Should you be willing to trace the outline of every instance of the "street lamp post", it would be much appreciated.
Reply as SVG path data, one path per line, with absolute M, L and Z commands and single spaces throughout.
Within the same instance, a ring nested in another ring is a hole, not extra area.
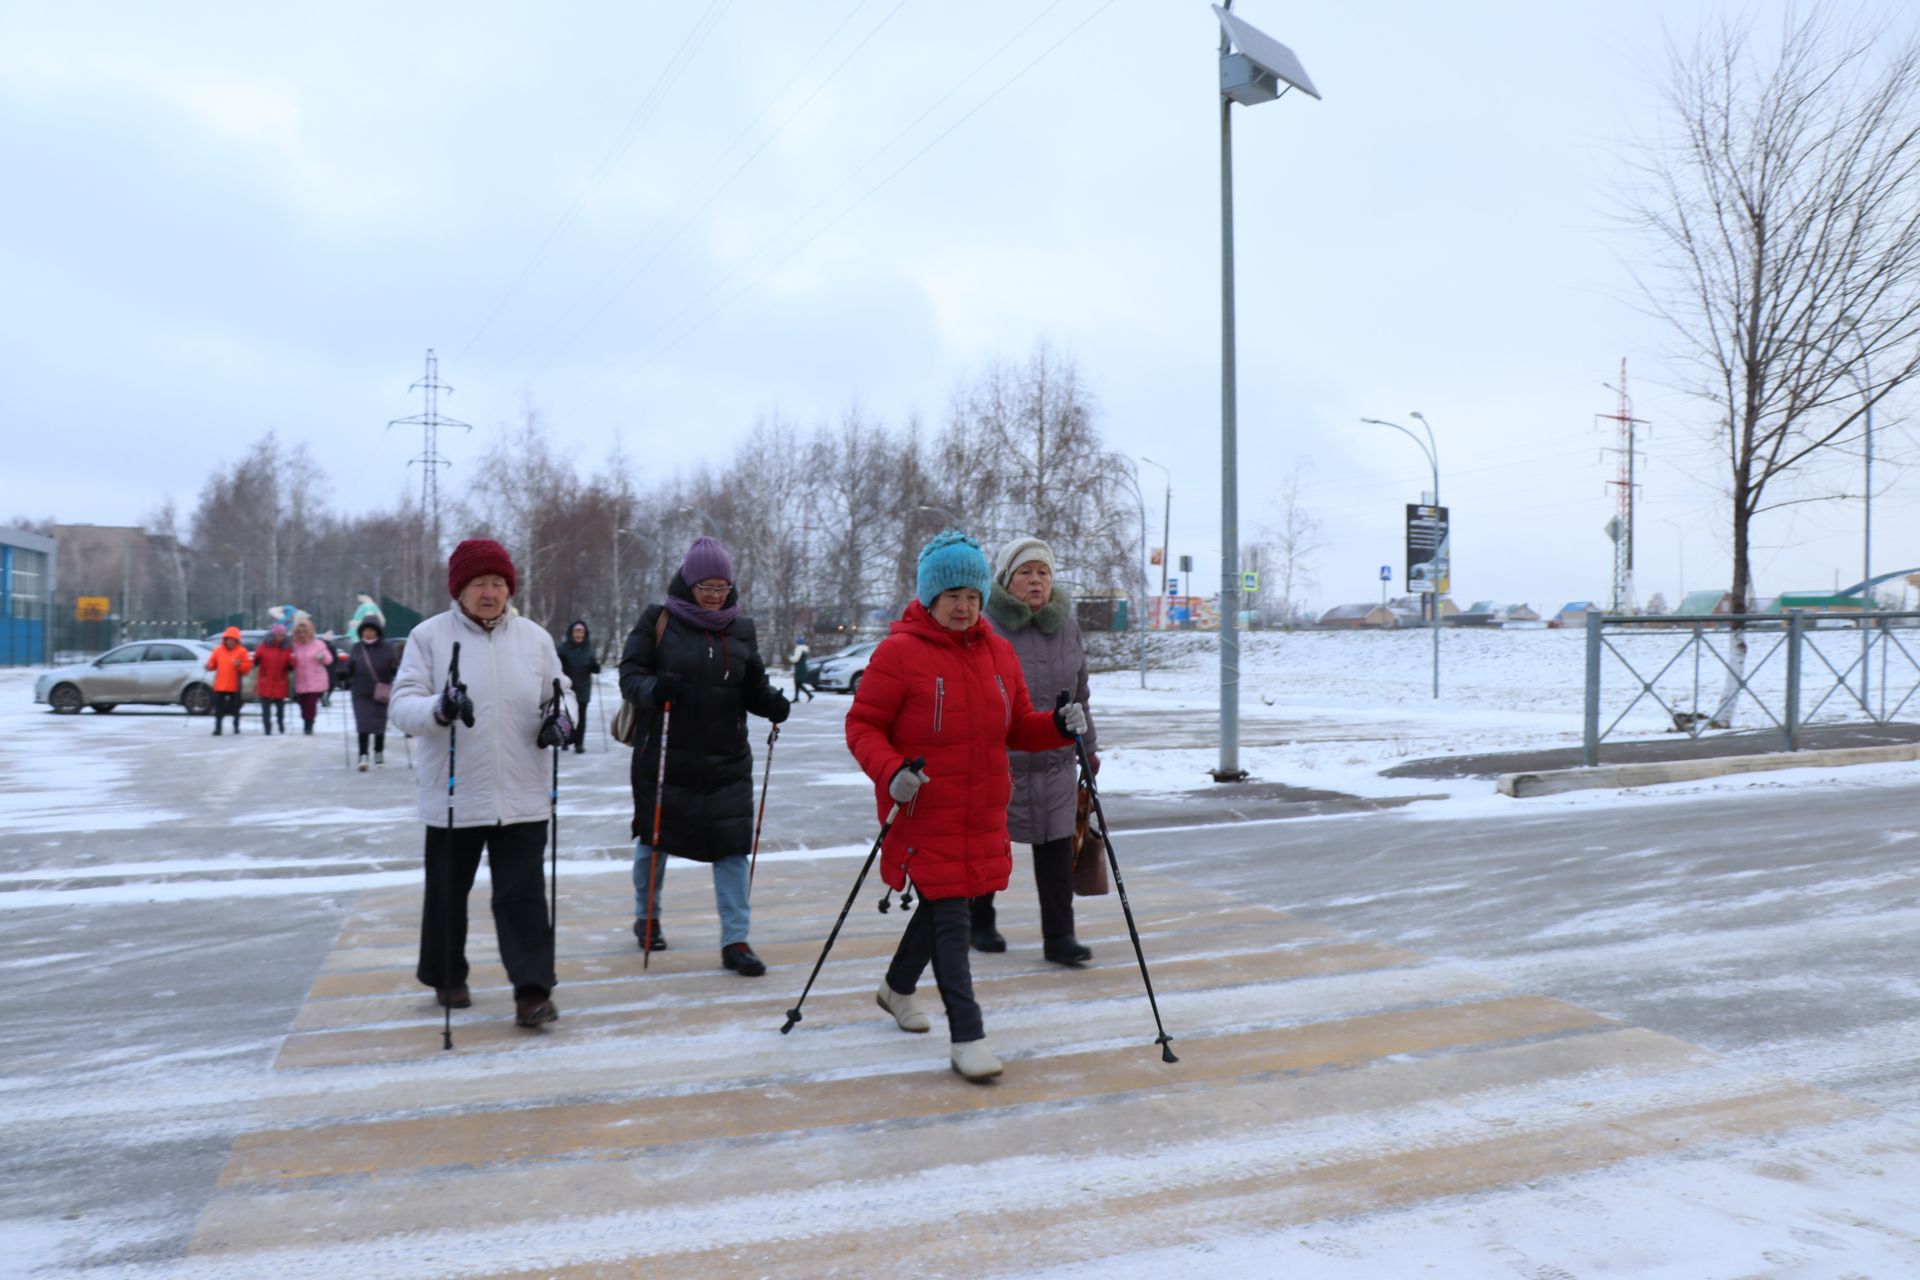
M 1163 538 L 1161 549 L 1161 587 L 1160 594 L 1164 598 L 1167 592 L 1168 571 L 1171 559 L 1170 540 L 1171 477 L 1169 468 L 1141 455 L 1140 460 L 1163 471 L 1164 477 Z
M 1138 480 L 1137 467 L 1126 473 L 1135 494 L 1139 509 L 1141 529 L 1141 570 L 1143 615 L 1151 587 L 1147 566 L 1148 556 L 1146 513 L 1143 494 Z M 1140 689 L 1146 689 L 1147 659 L 1146 631 L 1143 617 L 1133 619 L 1137 637 Z M 1165 557 L 1163 548 L 1163 566 Z
M 1441 504 L 1437 450 L 1430 424 L 1422 413 L 1414 410 L 1411 415 L 1420 421 L 1426 433 L 1424 440 L 1402 424 L 1373 418 L 1362 418 L 1363 423 L 1388 427 L 1406 435 L 1418 445 L 1429 461 L 1432 475 L 1432 504 L 1437 510 Z M 1440 695 L 1440 582 L 1431 580 L 1429 593 L 1431 611 L 1429 618 L 1432 635 L 1432 697 L 1437 700 Z
M 1235 347 L 1231 106 L 1236 102 L 1248 107 L 1275 100 L 1295 87 L 1317 100 L 1321 97 L 1291 49 L 1227 12 L 1232 0 L 1212 7 L 1221 26 L 1220 61 L 1220 113 L 1222 312 L 1222 526 L 1220 620 L 1220 709 L 1221 739 L 1218 765 L 1212 774 L 1216 781 L 1240 781 L 1247 776 L 1238 761 L 1239 646 L 1237 628 L 1240 593 L 1237 524 L 1237 395 Z

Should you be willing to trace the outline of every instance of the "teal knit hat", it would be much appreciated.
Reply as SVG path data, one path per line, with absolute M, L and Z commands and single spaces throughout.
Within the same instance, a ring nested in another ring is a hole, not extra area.
M 937 597 L 944 591 L 959 588 L 971 588 L 985 598 L 991 583 L 990 566 L 978 543 L 958 530 L 948 530 L 937 535 L 920 550 L 917 568 L 917 597 L 923 606 L 930 608 Z

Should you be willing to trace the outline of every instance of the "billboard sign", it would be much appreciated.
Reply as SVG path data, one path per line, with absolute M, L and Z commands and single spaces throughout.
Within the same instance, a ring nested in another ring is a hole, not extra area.
M 110 597 L 77 597 L 75 601 L 75 620 L 79 622 L 92 622 L 108 620 L 110 612 Z
M 1415 504 L 1406 504 L 1406 582 L 1414 593 L 1447 593 L 1450 589 L 1450 539 L 1449 510 L 1443 507 Z

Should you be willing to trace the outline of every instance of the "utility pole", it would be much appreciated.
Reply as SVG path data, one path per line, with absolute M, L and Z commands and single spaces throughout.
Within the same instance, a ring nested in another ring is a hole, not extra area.
M 1635 469 L 1637 448 L 1635 437 L 1636 425 L 1649 425 L 1633 416 L 1631 400 L 1627 390 L 1627 359 L 1623 356 L 1620 362 L 1619 384 L 1601 384 L 1617 392 L 1619 401 L 1617 413 L 1596 415 L 1618 424 L 1619 442 L 1615 449 L 1620 458 L 1618 479 L 1608 482 L 1618 488 L 1617 511 L 1606 527 L 1615 544 L 1611 612 L 1618 615 L 1639 613 L 1634 583 L 1634 509 L 1636 493 Z
M 409 461 L 408 466 L 419 464 L 422 468 L 421 508 L 424 525 L 424 544 L 419 550 L 414 587 L 414 606 L 419 607 L 431 597 L 427 585 L 439 560 L 441 538 L 438 469 L 452 464 L 439 455 L 437 441 L 440 427 L 455 427 L 471 431 L 470 424 L 442 416 L 438 412 L 439 392 L 451 394 L 453 389 L 439 380 L 438 360 L 434 349 L 428 348 L 425 359 L 425 376 L 409 388 L 409 394 L 417 390 L 424 392 L 424 413 L 390 421 L 387 426 L 417 425 L 423 428 L 423 448 L 421 454 Z

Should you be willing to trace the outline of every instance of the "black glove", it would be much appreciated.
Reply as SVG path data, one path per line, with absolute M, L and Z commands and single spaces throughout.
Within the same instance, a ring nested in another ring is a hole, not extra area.
M 654 705 L 659 708 L 664 708 L 670 702 L 679 702 L 685 690 L 685 682 L 682 677 L 671 673 L 660 673 L 655 675 L 653 689 L 651 694 Z
M 463 685 L 449 683 L 444 690 L 434 712 L 436 721 L 442 725 L 451 725 L 456 719 L 471 729 L 475 722 L 474 706 Z
M 555 701 L 552 707 L 542 720 L 537 737 L 537 746 L 541 748 L 559 747 L 571 745 L 575 728 L 559 701 Z
M 766 717 L 772 724 L 777 725 L 783 724 L 789 717 L 791 712 L 791 705 L 785 695 L 776 690 L 773 693 L 774 704 L 767 710 Z

